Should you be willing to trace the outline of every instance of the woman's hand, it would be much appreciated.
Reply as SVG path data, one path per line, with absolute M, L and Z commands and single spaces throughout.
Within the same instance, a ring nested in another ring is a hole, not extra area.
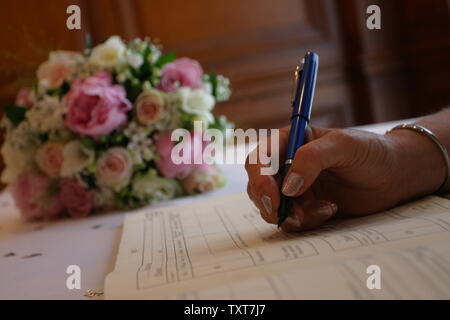
M 433 192 L 438 188 L 445 174 L 445 166 L 437 148 L 426 138 L 414 132 L 399 130 L 387 135 L 381 135 L 353 129 L 329 129 L 313 128 L 308 132 L 307 143 L 297 150 L 292 166 L 285 178 L 282 191 L 285 195 L 296 197 L 292 214 L 281 227 L 285 231 L 300 231 L 314 228 L 338 214 L 351 216 L 368 214 L 383 210 L 416 196 Z M 248 190 L 249 197 L 259 209 L 263 218 L 269 223 L 276 224 L 278 220 L 277 210 L 280 202 L 279 176 L 260 175 L 261 164 L 250 164 L 247 158 L 246 169 L 249 177 Z M 282 128 L 280 132 L 280 156 L 284 155 L 290 128 Z M 430 170 L 430 165 L 435 168 Z M 256 148 L 253 152 L 259 152 Z

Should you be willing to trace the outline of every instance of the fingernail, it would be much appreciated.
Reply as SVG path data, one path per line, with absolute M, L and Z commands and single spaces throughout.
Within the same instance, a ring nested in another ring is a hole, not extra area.
M 285 221 L 285 223 L 291 226 L 298 228 L 301 226 L 301 223 L 297 215 L 293 214 L 294 215 L 290 215 Z
M 272 212 L 272 205 L 271 198 L 266 195 L 263 195 L 261 198 L 261 202 L 262 202 L 266 212 L 266 216 L 271 214 Z
M 304 182 L 304 179 L 297 173 L 293 172 L 288 175 L 288 176 L 283 186 L 282 191 L 286 196 L 294 196 L 299 190 L 302 186 Z
M 313 214 L 317 216 L 320 216 L 324 218 L 329 218 L 331 217 L 337 212 L 338 208 L 336 204 L 335 203 L 331 203 L 331 204 L 323 206 L 317 209 Z

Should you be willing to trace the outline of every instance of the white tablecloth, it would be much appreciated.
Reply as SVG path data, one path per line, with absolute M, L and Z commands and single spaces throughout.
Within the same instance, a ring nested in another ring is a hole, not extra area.
M 90 289 L 102 290 L 106 275 L 114 269 L 114 265 L 121 234 L 124 212 L 96 215 L 83 219 L 77 220 L 69 219 L 48 223 L 26 223 L 21 220 L 8 192 L 2 192 L 0 196 L 0 299 L 83 299 L 85 291 Z M 228 194 L 246 191 L 247 175 L 242 165 L 223 165 L 222 169 L 228 181 L 227 185 L 221 189 L 204 195 L 179 199 L 160 204 L 158 206 L 181 203 Z M 69 265 L 78 265 L 81 269 L 81 289 L 67 290 L 66 282 L 68 275 L 66 271 Z M 399 122 L 386 123 L 362 127 L 367 130 L 382 133 Z

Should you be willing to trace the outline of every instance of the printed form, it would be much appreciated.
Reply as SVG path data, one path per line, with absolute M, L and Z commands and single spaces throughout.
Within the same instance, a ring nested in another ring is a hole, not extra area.
M 288 235 L 262 220 L 258 211 L 244 193 L 178 206 L 143 210 L 126 216 L 119 250 L 114 271 L 106 278 L 105 293 L 107 299 L 347 299 L 392 298 L 396 299 L 413 298 L 450 298 L 450 200 L 432 196 L 377 214 L 356 218 L 335 220 L 314 231 Z M 381 289 L 369 289 L 367 281 L 372 274 L 367 271 L 368 267 L 374 265 L 380 268 Z

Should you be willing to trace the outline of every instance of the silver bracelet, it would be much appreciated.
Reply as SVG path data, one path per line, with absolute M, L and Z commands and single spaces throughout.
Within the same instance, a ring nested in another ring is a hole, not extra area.
M 417 132 L 422 135 L 427 137 L 432 140 L 439 149 L 444 159 L 446 167 L 446 173 L 445 178 L 438 190 L 438 192 L 442 190 L 446 184 L 448 179 L 450 175 L 450 162 L 448 152 L 445 146 L 432 131 L 424 127 L 419 125 L 407 124 L 402 124 L 394 127 L 386 132 L 386 134 L 399 129 L 405 129 Z

